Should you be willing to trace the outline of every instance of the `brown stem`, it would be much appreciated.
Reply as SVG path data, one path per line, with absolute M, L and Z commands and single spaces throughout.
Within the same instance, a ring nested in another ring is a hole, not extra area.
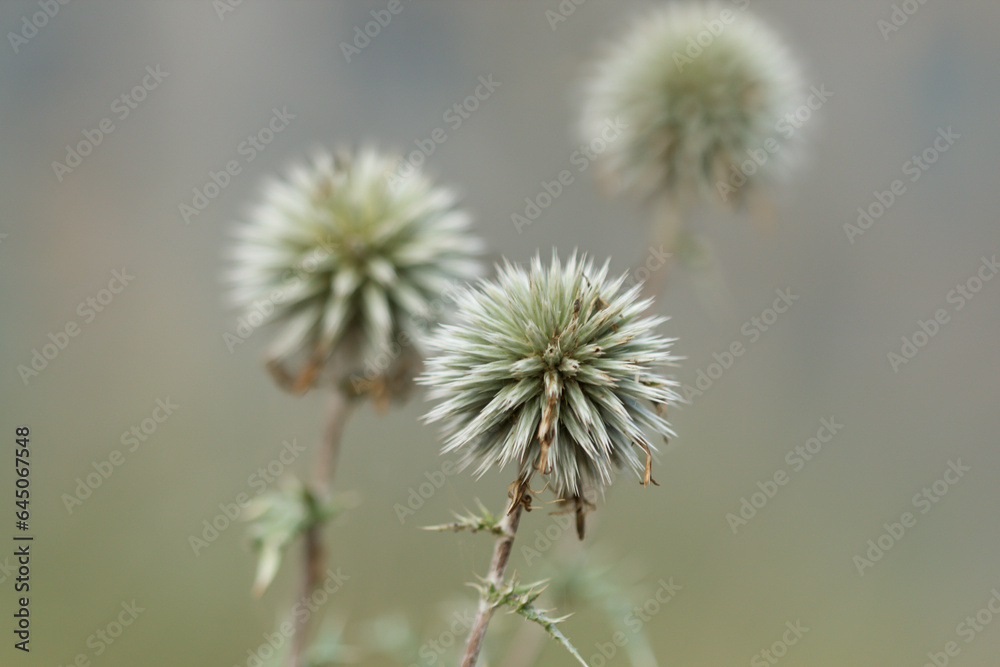
M 300 590 L 303 598 L 308 598 L 320 583 L 324 556 L 321 536 L 318 527 L 314 526 L 306 532 L 304 550 L 305 567 L 303 571 Z M 309 627 L 309 617 L 305 615 L 295 615 L 294 624 L 292 647 L 288 662 L 290 667 L 301 667 L 305 664 L 304 659 Z
M 321 448 L 317 456 L 313 494 L 321 504 L 327 502 L 339 455 L 343 433 L 352 407 L 351 399 L 341 389 L 334 389 L 331 393 L 327 408 Z M 309 598 L 321 584 L 324 571 L 325 556 L 320 523 L 314 523 L 305 531 L 303 551 L 304 565 L 300 587 L 301 599 Z M 309 632 L 309 616 L 297 615 L 288 663 L 289 667 L 302 667 L 305 663 L 305 653 Z
M 523 503 L 516 501 L 511 509 L 504 517 L 499 525 L 503 532 L 496 542 L 490 569 L 485 585 L 496 587 L 500 586 L 509 558 L 522 511 Z M 475 667 L 494 608 L 484 596 L 480 601 L 477 616 L 472 626 L 461 665 L 465 667 Z
M 652 203 L 653 211 L 649 237 L 651 245 L 646 254 L 642 259 L 644 265 L 648 260 L 650 254 L 662 250 L 671 256 L 666 263 L 651 272 L 644 284 L 642 290 L 642 298 L 658 297 L 666 286 L 669 272 L 674 259 L 674 254 L 677 249 L 677 241 L 684 228 L 684 223 L 681 204 L 665 196 L 660 196 Z
M 330 394 L 326 415 L 326 420 L 323 433 L 322 446 L 318 455 L 315 470 L 315 482 L 316 488 L 326 495 L 334 478 L 344 429 L 353 405 L 352 399 L 341 388 L 336 388 Z

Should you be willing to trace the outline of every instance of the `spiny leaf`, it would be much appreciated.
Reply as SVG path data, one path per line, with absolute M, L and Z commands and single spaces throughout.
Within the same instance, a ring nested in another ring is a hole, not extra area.
M 253 550 L 258 554 L 258 564 L 253 589 L 254 595 L 261 595 L 274 579 L 280 566 L 284 550 L 299 536 L 314 526 L 325 522 L 337 514 L 344 505 L 341 499 L 335 498 L 325 501 L 318 498 L 298 480 L 290 477 L 285 480 L 281 488 L 257 497 L 246 510 L 245 517 L 251 523 L 249 531 Z
M 513 578 L 499 587 L 487 582 L 481 585 L 473 585 L 494 609 L 503 606 L 510 607 L 509 613 L 516 613 L 528 620 L 541 626 L 547 634 L 564 647 L 583 667 L 588 667 L 587 663 L 570 641 L 556 626 L 571 616 L 552 617 L 548 615 L 549 611 L 536 608 L 534 603 L 544 590 L 545 580 L 529 584 L 520 584 Z
M 424 530 L 435 531 L 446 531 L 450 530 L 456 532 L 467 530 L 474 532 L 486 531 L 500 537 L 505 534 L 503 529 L 500 525 L 501 518 L 494 515 L 481 503 L 477 500 L 479 507 L 479 514 L 462 515 L 455 512 L 456 522 L 422 527 Z

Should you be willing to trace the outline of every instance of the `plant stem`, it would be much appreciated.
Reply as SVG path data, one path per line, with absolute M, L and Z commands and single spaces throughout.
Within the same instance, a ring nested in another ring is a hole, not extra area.
M 651 270 L 643 286 L 642 298 L 658 297 L 666 285 L 671 266 L 676 259 L 674 255 L 677 248 L 677 241 L 684 228 L 684 217 L 682 213 L 683 205 L 666 196 L 661 195 L 655 199 L 652 205 L 652 221 L 650 227 L 650 247 L 642 261 L 642 266 L 649 268 L 650 253 L 662 250 L 670 255 L 669 259 L 656 269 Z
M 344 430 L 353 405 L 352 399 L 340 388 L 336 388 L 331 391 L 327 407 L 322 445 L 317 459 L 315 471 L 315 480 L 316 488 L 326 495 L 335 475 Z
M 305 533 L 305 544 L 303 549 L 305 562 L 300 587 L 302 598 L 309 598 L 321 580 L 323 568 L 324 554 L 320 532 L 318 526 L 314 526 Z M 294 626 L 291 651 L 288 662 L 289 667 L 301 667 L 305 664 L 304 659 L 309 627 L 309 616 L 297 615 L 294 621 Z
M 523 623 L 519 628 L 512 639 L 508 642 L 509 648 L 500 667 L 531 667 L 537 664 L 540 655 L 544 649 L 548 638 L 547 634 L 539 628 L 529 623 Z M 579 543 L 578 535 L 570 530 L 564 530 L 557 544 L 552 545 L 557 552 L 564 552 Z
M 504 517 L 499 525 L 503 530 L 503 534 L 497 538 L 489 573 L 486 579 L 486 586 L 499 587 L 501 583 L 513 545 L 522 510 L 521 502 L 517 502 L 511 510 Z M 482 645 L 485 634 L 494 609 L 484 595 L 480 601 L 477 616 L 474 622 L 467 642 L 463 659 L 461 663 L 462 667 L 475 667 Z
M 321 503 L 327 503 L 336 469 L 344 430 L 353 405 L 347 394 L 338 388 L 332 391 L 326 409 L 326 417 L 321 446 L 316 460 L 313 493 Z M 320 523 L 314 523 L 305 531 L 303 553 L 304 561 L 300 589 L 301 599 L 310 597 L 321 584 L 324 571 L 325 558 Z M 289 667 L 303 667 L 309 631 L 309 616 L 297 615 L 288 663 Z

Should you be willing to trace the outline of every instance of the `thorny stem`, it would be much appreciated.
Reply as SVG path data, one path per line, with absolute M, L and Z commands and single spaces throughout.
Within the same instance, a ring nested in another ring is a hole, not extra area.
M 336 470 L 344 430 L 353 405 L 350 397 L 338 387 L 331 392 L 326 412 L 326 420 L 323 432 L 322 445 L 317 457 L 313 492 L 320 502 L 326 502 Z M 304 560 L 300 589 L 301 599 L 310 597 L 322 582 L 325 560 L 320 524 L 314 523 L 305 531 L 303 553 Z M 309 629 L 309 617 L 298 615 L 294 621 L 294 631 L 288 663 L 289 667 L 303 667 Z
M 522 503 L 517 502 L 504 517 L 499 525 L 503 532 L 497 539 L 489 572 L 487 576 L 485 585 L 499 587 L 501 583 L 509 558 L 522 511 Z M 472 667 L 476 665 L 489 622 L 493 613 L 494 609 L 484 595 L 480 601 L 476 618 L 474 622 L 466 645 L 461 667 Z

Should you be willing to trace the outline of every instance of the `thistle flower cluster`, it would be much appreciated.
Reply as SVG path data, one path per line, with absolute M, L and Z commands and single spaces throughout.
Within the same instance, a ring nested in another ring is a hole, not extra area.
M 788 136 L 776 130 L 777 123 L 796 107 L 801 86 L 799 68 L 779 38 L 760 20 L 730 4 L 671 4 L 644 16 L 620 42 L 611 48 L 587 85 L 581 129 L 585 140 L 595 137 L 608 118 L 617 118 L 625 129 L 621 138 L 609 144 L 600 167 L 615 189 L 645 196 L 661 192 L 676 198 L 705 197 L 720 184 L 755 185 L 776 172 L 775 166 L 789 159 Z M 766 151 L 767 162 L 757 165 L 751 174 L 740 173 L 739 166 L 751 157 L 748 151 Z
M 307 389 L 325 371 L 336 384 L 354 376 L 378 384 L 412 374 L 430 326 L 436 323 L 447 291 L 479 274 L 482 243 L 468 233 L 470 217 L 455 207 L 456 195 L 433 185 L 419 172 L 402 179 L 393 179 L 399 159 L 364 149 L 357 154 L 319 155 L 312 164 L 295 168 L 286 180 L 271 181 L 250 221 L 239 228 L 229 278 L 233 284 L 232 301 L 259 320 L 280 323 L 280 331 L 269 352 L 270 364 L 298 390 Z M 295 360 L 301 367 L 289 374 L 283 364 Z
M 457 295 L 458 321 L 442 327 L 430 345 L 437 352 L 418 381 L 430 387 L 430 397 L 441 401 L 425 418 L 430 422 L 442 422 L 447 437 L 443 452 L 461 451 L 463 467 L 475 464 L 477 476 L 494 466 L 517 466 L 520 480 L 527 480 L 533 469 L 546 476 L 557 498 L 580 500 L 585 484 L 600 490 L 611 483 L 615 469 L 625 467 L 635 470 L 647 484 L 651 479 L 651 455 L 656 446 L 646 437 L 645 428 L 666 438 L 672 431 L 659 410 L 677 401 L 673 382 L 657 374 L 657 368 L 675 362 L 669 351 L 672 341 L 655 335 L 652 330 L 667 318 L 644 316 L 652 300 L 638 300 L 641 284 L 623 291 L 625 275 L 609 281 L 607 263 L 596 270 L 592 261 L 574 255 L 563 265 L 555 255 L 546 269 L 537 255 L 528 270 L 505 262 L 495 281 L 482 281 Z

